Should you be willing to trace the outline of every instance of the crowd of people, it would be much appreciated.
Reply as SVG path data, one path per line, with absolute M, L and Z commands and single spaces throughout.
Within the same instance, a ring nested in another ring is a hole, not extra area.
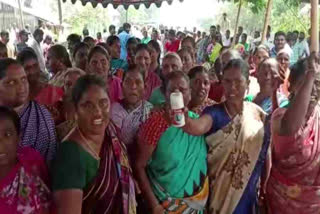
M 255 31 L 251 41 L 242 26 L 232 38 L 228 14 L 224 14 L 220 25 L 210 27 L 208 35 L 195 29 L 191 32 L 164 28 L 159 29 L 143 28 L 143 39 L 130 35 L 131 25 L 127 22 L 118 30 L 112 25 L 94 38 L 86 28 L 82 35 L 72 34 L 67 37 L 67 47 L 49 40 L 41 28 L 36 29 L 32 35 L 25 30 L 19 31 L 19 41 L 13 49 L 8 44 L 9 33 L 1 31 L 0 59 L 0 213 L 17 214 L 79 214 L 83 213 L 108 214 L 232 214 L 251 214 L 258 213 L 281 214 L 314 214 L 320 211 L 320 106 L 320 71 L 318 55 L 309 51 L 309 46 L 304 32 L 276 32 L 274 36 L 269 26 L 265 43 L 261 44 L 260 32 Z M 170 104 L 170 95 L 174 92 L 182 92 L 185 109 L 185 125 L 180 128 L 172 125 L 173 115 Z

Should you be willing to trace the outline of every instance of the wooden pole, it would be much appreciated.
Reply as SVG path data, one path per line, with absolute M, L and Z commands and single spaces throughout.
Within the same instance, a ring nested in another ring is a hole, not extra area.
M 235 26 L 233 39 L 231 47 L 234 47 L 235 46 L 236 36 L 237 38 L 237 33 L 239 22 L 240 15 L 242 4 L 242 0 L 240 0 L 239 3 L 238 11 L 237 15 L 236 24 Z
M 61 0 L 57 0 L 58 2 L 59 17 L 59 23 L 61 27 L 62 25 L 62 11 Z
M 311 42 L 310 51 L 313 52 L 319 52 L 319 31 L 318 8 L 319 0 L 310 0 L 311 2 Z
M 261 44 L 263 44 L 264 43 L 266 39 L 268 26 L 270 21 L 271 13 L 272 8 L 273 0 L 268 0 L 265 16 L 264 26 L 261 40 Z
M 20 28 L 23 29 L 24 29 L 25 25 L 24 24 L 23 12 L 22 9 L 21 0 L 18 0 L 19 9 L 20 19 Z

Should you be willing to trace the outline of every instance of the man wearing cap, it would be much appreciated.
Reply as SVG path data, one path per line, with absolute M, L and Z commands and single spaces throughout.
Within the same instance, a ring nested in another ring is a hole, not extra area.
M 25 30 L 24 29 L 19 32 L 19 37 L 20 41 L 16 46 L 16 51 L 18 55 L 24 48 L 28 47 L 27 42 L 29 38 L 29 33 Z
M 9 38 L 9 32 L 7 31 L 1 31 L 0 36 L 0 41 L 6 46 L 8 55 L 9 58 L 13 58 L 15 57 L 14 54 L 14 48 L 12 44 L 10 43 L 9 42 L 10 38 L 9 40 L 10 36 Z

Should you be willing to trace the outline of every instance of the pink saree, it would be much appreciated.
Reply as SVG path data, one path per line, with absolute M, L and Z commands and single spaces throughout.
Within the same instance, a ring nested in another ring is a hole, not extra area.
M 308 121 L 307 122 L 306 126 L 302 127 L 294 136 L 279 136 L 273 133 L 273 138 L 272 165 L 270 177 L 267 184 L 266 198 L 268 203 L 268 212 L 274 214 L 315 214 L 320 212 L 320 131 L 320 107 L 318 103 Z M 283 107 L 274 112 L 272 119 L 272 123 L 281 119 L 286 111 Z
M 49 213 L 50 199 L 50 192 L 45 183 L 48 178 L 46 167 L 44 161 L 39 153 L 32 149 L 27 147 L 22 149 L 18 152 L 18 161 L 16 165 L 7 176 L 0 181 L 0 213 L 7 214 L 38 214 Z

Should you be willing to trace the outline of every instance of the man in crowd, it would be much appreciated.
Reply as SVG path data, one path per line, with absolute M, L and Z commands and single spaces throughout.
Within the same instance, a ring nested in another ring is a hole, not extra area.
M 33 49 L 37 56 L 40 68 L 42 72 L 46 72 L 45 61 L 43 53 L 43 50 L 41 46 L 41 42 L 43 41 L 44 33 L 42 29 L 39 28 L 35 30 L 33 34 L 33 38 L 30 38 L 29 43 L 29 47 L 31 47 Z
M 276 58 L 278 53 L 283 49 L 285 49 L 285 50 L 289 55 L 290 57 L 292 54 L 292 50 L 287 43 L 286 36 L 286 34 L 284 32 L 280 31 L 275 34 L 274 46 L 275 45 L 271 50 L 270 52 L 270 56 L 273 58 Z
M 129 38 L 131 38 L 130 31 L 131 29 L 131 25 L 128 23 L 124 23 L 123 26 L 123 30 L 118 36 L 120 40 L 121 48 L 121 53 L 120 57 L 122 60 L 126 60 L 127 58 L 127 50 L 126 45 Z
M 141 41 L 142 44 L 148 44 L 148 42 L 152 39 L 148 36 L 148 32 L 147 29 L 143 29 L 143 37 Z
M 29 33 L 25 30 L 24 29 L 19 32 L 19 37 L 20 41 L 16 46 L 16 54 L 19 54 L 24 48 L 28 47 L 27 43 L 29 39 Z
M 81 37 L 79 35 L 75 34 L 70 34 L 67 38 L 67 40 L 69 53 L 72 57 L 74 49 L 78 43 L 79 44 L 81 41 Z
M 226 32 L 226 30 L 230 29 L 230 22 L 228 18 L 227 17 L 227 13 L 223 13 L 223 17 L 220 24 L 221 28 L 222 33 L 223 32 Z
M 1 31 L 0 36 L 0 41 L 6 46 L 7 50 L 7 54 L 9 58 L 13 58 L 15 57 L 14 53 L 14 49 L 13 45 L 8 41 L 10 41 L 9 32 L 7 31 Z
M 228 29 L 223 37 L 223 46 L 227 47 L 231 46 L 231 36 L 230 38 L 231 33 L 229 29 Z
M 291 41 L 292 39 L 292 55 L 290 59 L 290 63 L 291 65 L 295 63 L 300 59 L 309 55 L 310 55 L 309 50 L 309 48 L 306 42 L 305 41 L 305 36 L 304 32 L 299 33 L 298 31 L 294 31 L 292 34 Z

